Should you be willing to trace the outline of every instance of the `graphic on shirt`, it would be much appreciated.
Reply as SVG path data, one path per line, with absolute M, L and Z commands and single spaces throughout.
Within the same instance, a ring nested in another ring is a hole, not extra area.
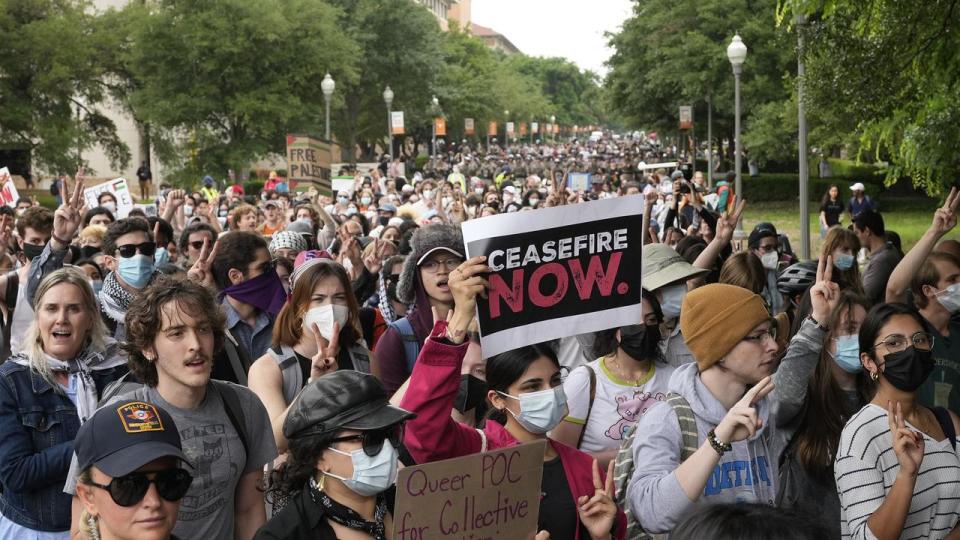
M 132 402 L 117 408 L 117 412 L 120 417 L 123 428 L 128 433 L 137 433 L 155 431 L 164 431 L 161 419 L 157 410 L 153 405 L 141 402 Z
M 752 486 L 762 484 L 772 486 L 769 471 L 769 465 L 765 456 L 759 456 L 750 461 L 739 460 L 724 462 L 716 466 L 714 472 L 708 479 L 704 491 L 705 496 L 717 495 L 726 490 L 739 488 L 743 486 Z
M 626 433 L 648 409 L 656 403 L 665 399 L 665 395 L 661 392 L 654 394 L 640 390 L 630 392 L 614 396 L 617 404 L 617 412 L 620 418 L 604 432 L 605 436 L 614 440 L 623 440 Z
M 178 519 L 182 521 L 197 520 L 205 518 L 220 510 L 226 503 L 226 494 L 235 488 L 232 484 L 237 475 L 237 457 L 231 455 L 230 446 L 226 440 L 225 426 L 220 424 L 194 426 L 180 431 L 185 453 L 195 467 L 193 483 L 187 496 L 183 498 Z

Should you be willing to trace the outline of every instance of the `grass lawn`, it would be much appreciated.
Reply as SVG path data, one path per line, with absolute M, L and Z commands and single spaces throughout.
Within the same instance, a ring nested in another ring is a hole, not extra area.
M 933 214 L 938 205 L 938 201 L 927 199 L 903 199 L 894 201 L 886 200 L 886 207 L 881 207 L 885 222 L 885 227 L 900 234 L 904 251 L 912 247 L 929 227 L 932 221 Z M 750 204 L 749 200 L 744 214 L 743 227 L 747 234 L 757 223 L 767 221 L 773 223 L 779 232 L 788 234 L 795 253 L 800 254 L 800 222 L 799 203 L 774 202 Z M 811 257 L 818 257 L 820 242 L 819 215 L 819 205 L 811 203 L 810 227 L 811 247 Z M 960 227 L 948 234 L 947 238 L 960 238 Z M 849 220 L 844 216 L 843 226 L 849 226 Z

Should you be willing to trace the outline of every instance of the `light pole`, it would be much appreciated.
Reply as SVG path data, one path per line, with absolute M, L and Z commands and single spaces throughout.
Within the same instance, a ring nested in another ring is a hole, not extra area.
M 736 176 L 735 187 L 736 205 L 742 199 L 741 156 L 742 152 L 741 131 L 740 94 L 740 77 L 747 52 L 747 48 L 737 33 L 727 48 L 727 55 L 733 70 L 735 81 L 735 172 Z M 738 222 L 736 232 L 743 237 L 742 218 Z
M 708 111 L 708 121 L 707 126 L 708 130 L 707 139 L 708 143 L 707 164 L 708 168 L 707 177 L 707 186 L 713 188 L 713 156 L 712 152 L 713 148 L 712 133 L 712 98 L 710 94 L 708 94 L 706 100 Z
M 504 122 L 504 149 L 508 148 L 510 142 L 510 138 L 507 129 L 507 125 L 509 121 L 510 114 L 510 110 L 504 110 L 505 119 Z
M 797 15 L 798 54 L 797 88 L 798 115 L 799 191 L 800 198 L 801 256 L 804 260 L 810 259 L 809 189 L 809 175 L 807 145 L 807 125 L 805 113 L 804 98 L 805 90 L 804 86 L 805 68 L 803 60 L 804 49 L 803 30 L 805 19 L 804 15 Z
M 551 115 L 550 119 L 551 123 L 551 138 L 554 143 L 556 139 L 555 135 L 557 130 L 556 129 L 556 124 L 555 126 L 556 119 L 555 115 Z
M 431 111 L 434 117 L 431 119 L 432 129 L 432 138 L 431 155 L 436 155 L 436 117 L 440 109 L 439 99 L 433 94 L 431 101 Z
M 393 145 L 392 122 L 391 118 L 392 116 L 392 104 L 394 97 L 394 93 L 388 85 L 387 85 L 383 93 L 383 97 L 387 108 L 387 121 L 388 133 L 389 155 L 393 158 Z
M 328 142 L 330 139 L 330 101 L 335 88 L 335 83 L 329 73 L 327 73 L 321 83 L 321 88 L 325 101 L 325 138 Z
M 76 117 L 77 137 L 76 141 L 77 145 L 77 169 L 79 170 L 82 164 L 81 136 L 82 130 L 81 119 L 82 110 L 80 104 L 76 104 Z

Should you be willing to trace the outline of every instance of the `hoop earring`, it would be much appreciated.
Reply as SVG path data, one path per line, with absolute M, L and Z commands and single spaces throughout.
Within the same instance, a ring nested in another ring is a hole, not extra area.
M 91 536 L 91 540 L 101 540 L 98 524 L 98 520 L 95 516 L 89 515 L 87 521 L 88 527 L 88 531 Z
M 870 373 L 870 378 L 874 381 L 878 381 L 879 377 L 879 373 L 875 371 Z

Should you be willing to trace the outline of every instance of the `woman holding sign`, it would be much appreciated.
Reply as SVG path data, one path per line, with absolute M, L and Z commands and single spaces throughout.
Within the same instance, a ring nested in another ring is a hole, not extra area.
M 543 345 L 528 346 L 506 352 L 487 360 L 486 375 L 488 388 L 487 399 L 496 412 L 481 431 L 458 423 L 450 417 L 460 384 L 461 364 L 468 348 L 467 329 L 474 317 L 477 295 L 484 293 L 489 283 L 481 276 L 490 271 L 483 257 L 475 257 L 463 263 L 449 275 L 449 284 L 455 307 L 449 321 L 438 321 L 425 343 L 415 366 L 400 406 L 419 415 L 408 422 L 404 443 L 419 464 L 545 439 L 549 441 L 545 452 L 539 520 L 540 528 L 550 533 L 550 539 L 592 540 L 623 537 L 626 523 L 613 500 L 613 477 L 600 471 L 597 461 L 585 453 L 548 438 L 547 433 L 556 427 L 567 413 L 559 363 L 553 350 Z

